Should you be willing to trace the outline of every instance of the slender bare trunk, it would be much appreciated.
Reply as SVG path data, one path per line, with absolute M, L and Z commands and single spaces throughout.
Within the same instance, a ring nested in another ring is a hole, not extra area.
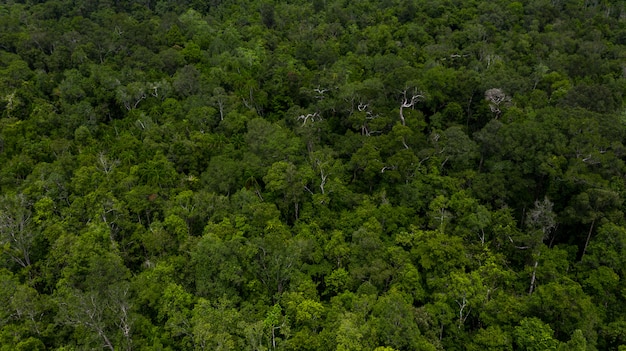
M 595 222 L 595 218 L 591 223 L 583 250 L 581 257 L 581 261 L 582 261 L 586 252 L 594 226 Z
M 529 291 L 529 295 L 531 295 L 533 293 L 535 285 L 536 277 L 536 272 L 538 265 L 538 258 L 540 254 L 541 253 L 538 253 L 534 264 L 533 269 Z

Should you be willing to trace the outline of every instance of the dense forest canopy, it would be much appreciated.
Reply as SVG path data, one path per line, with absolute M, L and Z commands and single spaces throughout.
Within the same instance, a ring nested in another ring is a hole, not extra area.
M 619 0 L 334 0 L 22 1 L 4 0 L 0 6 L 0 302 L 0 350 L 626 350 L 626 183 L 626 2 Z

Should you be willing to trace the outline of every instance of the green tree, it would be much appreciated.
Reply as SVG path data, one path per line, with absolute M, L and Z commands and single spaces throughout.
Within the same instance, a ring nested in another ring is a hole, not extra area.
M 583 333 L 585 337 L 590 343 L 594 343 L 597 337 L 595 328 L 599 321 L 597 308 L 592 302 L 589 296 L 586 295 L 579 284 L 568 279 L 564 278 L 562 282 L 552 282 L 538 287 L 528 302 L 528 306 L 534 315 L 540 317 L 554 328 L 555 335 L 560 341 L 570 336 L 576 329 L 580 329 Z
M 557 350 L 562 351 L 587 351 L 587 342 L 581 330 L 578 329 L 573 332 L 571 339 L 566 343 L 562 343 Z
M 310 191 L 309 186 L 313 176 L 311 168 L 305 166 L 299 169 L 292 163 L 283 161 L 279 161 L 272 165 L 263 179 L 266 184 L 266 189 L 274 193 L 276 198 L 282 198 L 282 204 L 279 206 L 284 212 L 286 218 L 292 217 L 298 221 L 301 203 L 305 194 Z
M 234 227 L 229 220 L 225 219 L 221 224 L 209 224 L 205 229 L 205 234 L 195 245 L 191 255 L 195 275 L 196 295 L 215 299 L 225 296 L 229 296 L 233 299 L 240 296 L 245 280 L 248 276 L 244 274 L 244 263 L 240 259 L 251 260 L 242 243 L 242 233 L 238 233 L 238 228 Z
M 275 304 L 267 311 L 265 319 L 263 321 L 263 326 L 267 333 L 268 345 L 268 349 L 275 350 L 281 345 L 282 341 L 280 335 L 287 337 L 290 335 L 289 321 L 285 315 L 284 317 L 282 308 L 279 304 Z
M 258 279 L 266 289 L 268 296 L 274 299 L 288 288 L 289 283 L 294 273 L 298 271 L 301 264 L 301 253 L 296 243 L 292 238 L 287 227 L 276 219 L 268 220 L 262 237 L 252 239 L 249 244 L 255 253 L 255 258 L 250 268 Z
M 231 302 L 224 297 L 214 304 L 212 304 L 207 300 L 201 298 L 194 307 L 192 320 L 195 349 L 202 350 L 218 350 L 222 351 L 233 350 L 239 345 L 239 332 L 241 316 L 239 311 L 233 307 Z
M 419 327 L 416 322 L 415 311 L 411 304 L 411 300 L 397 291 L 392 289 L 386 294 L 380 297 L 374 306 L 372 312 L 372 321 L 374 328 L 378 335 L 378 345 L 387 345 L 399 350 L 407 349 L 420 350 L 433 350 L 436 348 L 426 340 L 423 335 L 420 335 Z
M 52 315 L 51 310 L 52 306 L 47 296 L 41 295 L 33 288 L 20 283 L 15 275 L 3 268 L 0 272 L 0 281 L 2 285 L 2 289 L 0 289 L 0 296 L 5 303 L 0 311 L 0 340 L 2 340 L 2 350 L 19 349 L 28 349 L 29 345 L 34 349 L 41 350 L 45 349 L 41 340 L 49 336 L 49 332 L 47 326 L 52 322 L 51 317 Z
M 472 342 L 468 346 L 468 350 L 513 350 L 512 339 L 510 334 L 501 330 L 501 328 L 497 326 L 493 326 L 478 330 L 472 338 Z
M 572 199 L 572 205 L 566 210 L 567 215 L 572 215 L 576 212 L 582 223 L 590 225 L 582 248 L 581 259 L 585 256 L 593 232 L 598 221 L 607 215 L 613 216 L 618 215 L 622 212 L 618 209 L 622 202 L 617 192 L 608 189 L 596 188 L 591 188 L 586 191 L 579 194 Z
M 519 325 L 515 327 L 514 332 L 515 343 L 521 350 L 557 350 L 559 345 L 559 341 L 553 338 L 553 332 L 549 325 L 536 318 L 524 318 Z
M 83 333 L 84 340 L 77 339 L 73 342 L 86 346 L 102 345 L 111 350 L 118 348 L 130 350 L 132 346 L 133 317 L 131 312 L 130 289 L 128 282 L 129 272 L 115 250 L 109 251 L 112 247 L 110 239 L 106 229 L 101 226 L 92 226 L 78 238 L 70 239 L 70 245 L 67 249 L 66 265 L 61 272 L 62 278 L 58 281 L 54 298 L 59 307 L 58 317 L 61 323 Z

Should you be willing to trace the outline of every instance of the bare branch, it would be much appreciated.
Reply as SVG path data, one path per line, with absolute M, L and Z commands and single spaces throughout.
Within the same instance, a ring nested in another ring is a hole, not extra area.
M 321 119 L 318 112 L 316 112 L 312 114 L 310 113 L 306 115 L 301 115 L 297 117 L 297 121 L 298 120 L 304 121 L 302 123 L 302 126 L 305 126 L 308 120 L 311 120 L 311 122 L 315 122 L 316 118 L 317 120 Z
M 416 103 L 424 98 L 424 97 L 423 93 L 419 92 L 419 94 L 416 89 L 415 89 L 413 93 L 410 98 L 407 95 L 407 90 L 403 90 L 403 96 L 402 101 L 400 107 L 400 117 L 402 125 L 405 126 L 406 124 L 404 114 L 404 108 L 413 108 Z
M 485 98 L 489 103 L 490 108 L 492 112 L 496 115 L 496 119 L 501 115 L 501 111 L 500 106 L 506 106 L 511 102 L 511 98 L 504 93 L 501 89 L 497 88 L 493 88 L 485 91 Z
M 323 89 L 319 86 L 317 87 L 312 90 L 318 94 L 314 96 L 314 97 L 320 100 L 324 99 L 325 98 L 324 94 L 330 90 L 328 89 Z
M 381 169 L 381 173 L 383 173 L 387 170 L 396 170 L 397 168 L 396 164 L 391 166 L 385 166 Z
M 99 169 L 106 174 L 108 174 L 121 162 L 118 160 L 110 160 L 106 155 L 104 152 L 99 152 L 98 157 Z

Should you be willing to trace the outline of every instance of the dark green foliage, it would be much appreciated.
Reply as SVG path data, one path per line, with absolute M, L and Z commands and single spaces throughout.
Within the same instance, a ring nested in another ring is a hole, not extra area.
M 344 0 L 82 1 L 52 0 L 48 1 L 10 1 L 0 5 L 0 302 L 0 350 L 106 349 L 121 350 L 619 350 L 626 346 L 626 224 L 624 218 L 626 55 L 625 5 L 617 1 L 530 1 Z

